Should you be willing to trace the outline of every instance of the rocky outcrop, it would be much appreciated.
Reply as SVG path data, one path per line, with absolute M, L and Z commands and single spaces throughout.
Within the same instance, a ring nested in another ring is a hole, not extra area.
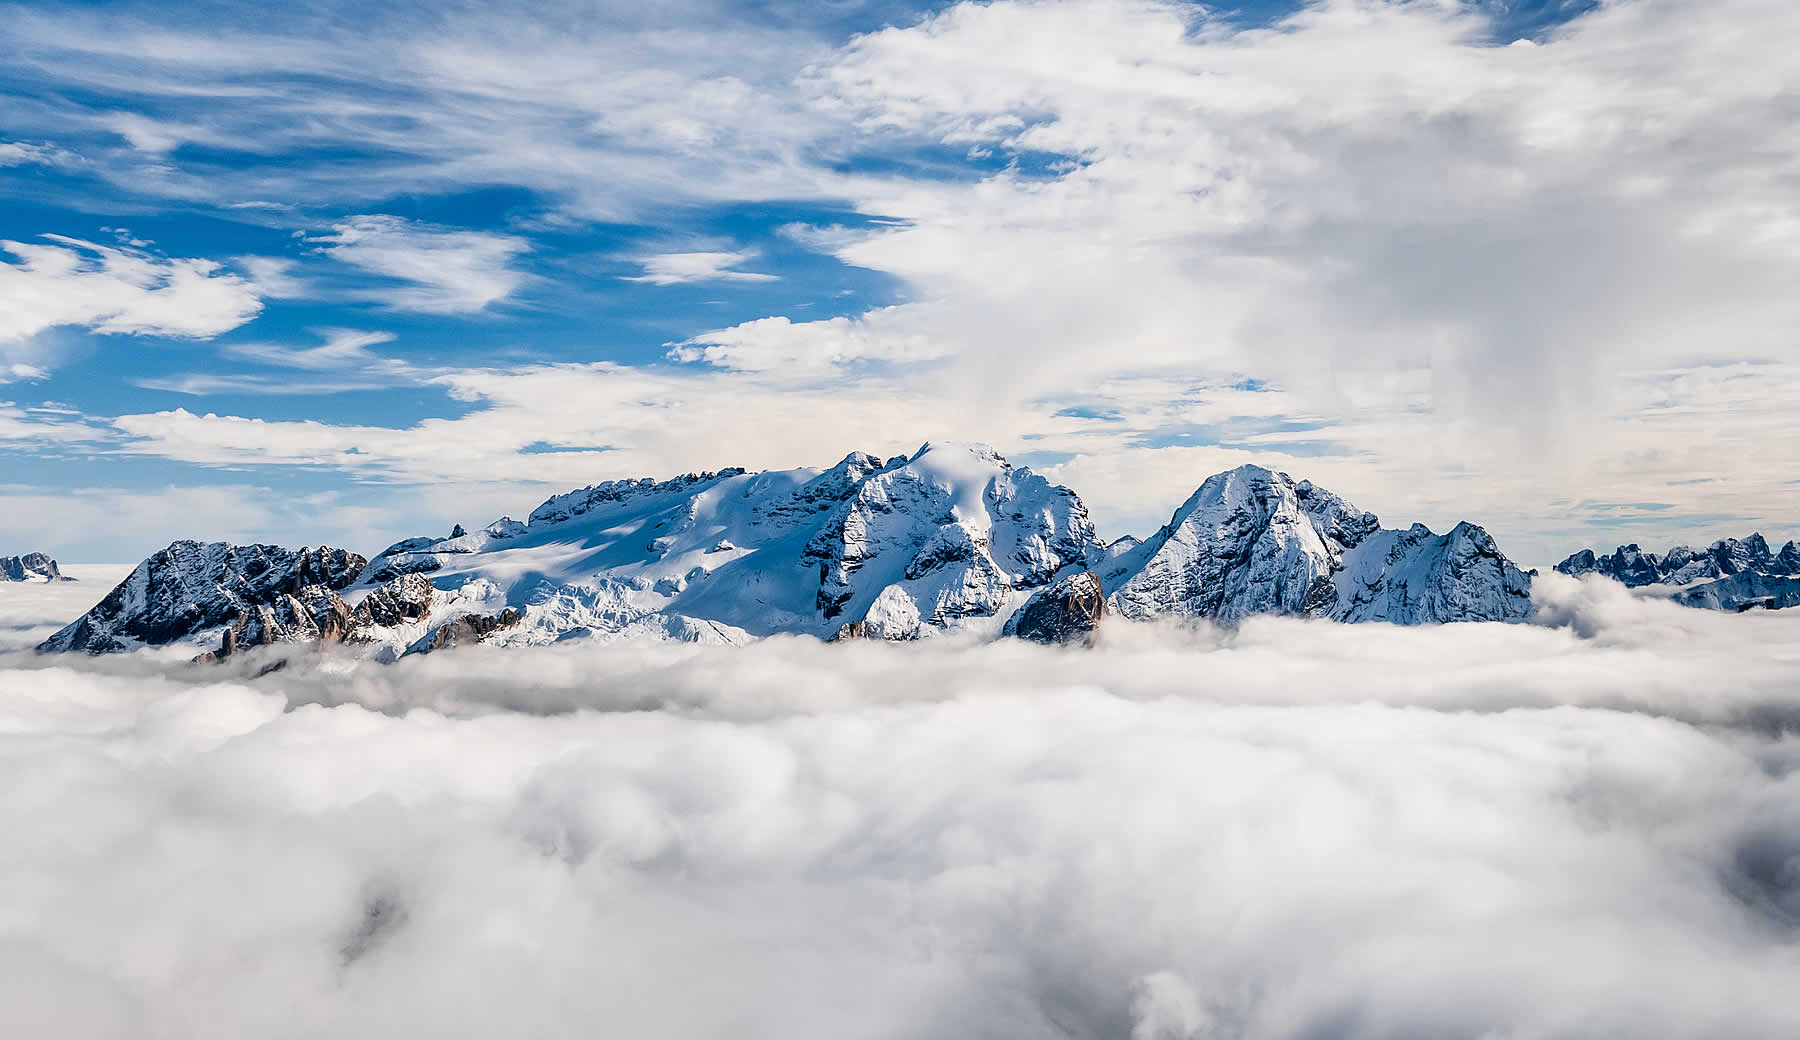
M 493 615 L 475 614 L 466 614 L 445 623 L 437 628 L 426 645 L 421 648 L 422 653 L 453 647 L 473 645 L 483 641 L 499 631 L 517 626 L 524 616 L 518 611 L 510 608 Z
M 322 585 L 304 585 L 296 594 L 283 593 L 269 603 L 251 605 L 239 611 L 224 630 L 218 649 L 194 657 L 197 663 L 217 661 L 249 648 L 289 643 L 324 645 L 340 642 L 350 637 L 354 630 L 353 613 L 338 593 Z
M 1755 609 L 1783 609 L 1800 605 L 1800 577 L 1784 575 L 1768 575 L 1755 572 L 1743 572 L 1732 576 L 1703 583 L 1675 594 L 1671 599 L 1682 605 L 1697 608 L 1733 612 L 1742 612 Z
M 76 580 L 61 573 L 55 560 L 42 553 L 35 552 L 17 556 L 0 557 L 0 582 L 43 582 Z
M 1743 539 L 1725 538 L 1702 549 L 1678 544 L 1664 553 L 1644 552 L 1636 543 L 1620 546 L 1611 554 L 1602 556 L 1588 548 L 1572 554 L 1556 566 L 1556 571 L 1576 577 L 1592 573 L 1612 578 L 1632 588 L 1659 584 L 1678 585 L 1748 573 L 1767 575 L 1800 576 L 1800 544 L 1790 540 L 1778 551 L 1773 551 L 1759 532 Z
M 1252 465 L 1209 477 L 1162 529 L 1142 544 L 1103 563 L 1098 570 L 1112 610 L 1129 619 L 1202 618 L 1226 624 L 1265 614 L 1323 618 L 1346 622 L 1434 623 L 1458 621 L 1521 621 L 1530 614 L 1530 577 L 1510 562 L 1482 528 L 1465 522 L 1441 536 L 1418 524 L 1406 530 L 1382 529 L 1377 518 L 1312 483 Z
M 93 609 L 40 644 L 39 651 L 111 652 L 141 646 L 161 646 L 231 627 L 260 644 L 316 637 L 322 625 L 333 625 L 337 612 L 330 595 L 347 587 L 359 577 L 366 561 L 356 554 L 329 547 L 290 550 L 278 546 L 178 541 L 143 561 Z
M 322 585 L 305 585 L 298 593 L 279 596 L 271 603 L 253 605 L 239 612 L 222 634 L 220 648 L 195 657 L 196 662 L 221 660 L 243 649 L 285 643 L 304 643 L 322 646 L 345 642 L 366 643 L 380 640 L 380 630 L 400 628 L 425 621 L 431 614 L 437 595 L 430 581 L 417 574 L 401 576 L 370 592 L 353 610 L 337 592 Z
M 1081 571 L 1069 575 L 1038 591 L 1009 619 L 1003 634 L 1045 644 L 1062 645 L 1091 642 L 1107 611 L 1105 593 L 1100 578 L 1091 571 Z
M 378 625 L 390 628 L 424 619 L 430 614 L 436 589 L 429 579 L 420 574 L 412 573 L 392 579 L 367 594 L 358 605 L 354 614 L 354 626 L 360 629 Z

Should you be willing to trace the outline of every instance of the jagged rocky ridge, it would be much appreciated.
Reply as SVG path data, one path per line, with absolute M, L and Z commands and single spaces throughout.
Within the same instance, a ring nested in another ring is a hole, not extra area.
M 550 498 L 521 522 L 504 517 L 484 529 L 402 541 L 366 560 L 339 550 L 177 543 L 147 560 L 101 604 L 43 644 L 40 649 L 103 652 L 182 641 L 223 656 L 252 644 L 337 641 L 386 657 L 477 641 L 506 645 L 649 639 L 733 643 L 779 634 L 909 640 L 952 629 L 1065 643 L 1089 638 L 1102 617 L 1211 619 L 1225 624 L 1268 613 L 1407 624 L 1467 620 L 1518 621 L 1529 613 L 1529 581 L 1478 527 L 1464 523 L 1442 536 L 1419 526 L 1393 531 L 1322 488 L 1253 466 L 1211 477 L 1154 537 L 1102 544 L 1077 494 L 979 445 L 927 445 L 908 458 L 853 453 L 828 470 L 703 472 L 664 480 L 611 481 Z
M 378 586 L 351 591 L 368 564 L 364 556 L 328 546 L 302 548 L 297 552 L 277 546 L 179 541 L 143 561 L 93 609 L 40 644 L 39 651 L 119 652 L 148 646 L 208 642 L 215 647 L 196 656 L 198 660 L 220 660 L 246 648 L 288 643 L 325 644 L 348 642 L 364 644 L 374 653 L 395 656 L 409 649 L 429 649 L 437 645 L 421 626 L 436 613 L 444 621 L 470 628 L 466 610 L 444 610 L 467 601 L 466 594 L 440 592 L 427 579 L 411 574 Z M 517 622 L 517 616 L 502 612 L 479 627 L 482 634 Z
M 72 581 L 76 580 L 61 573 L 55 560 L 45 554 L 35 552 L 18 556 L 0 557 L 0 582 L 33 582 Z
M 1791 540 L 1774 551 L 1760 532 L 1743 539 L 1722 539 L 1705 548 L 1677 545 L 1665 553 L 1643 552 L 1636 543 L 1618 547 L 1611 555 L 1600 556 L 1588 548 L 1572 554 L 1555 567 L 1559 572 L 1577 577 L 1595 573 L 1618 581 L 1630 587 L 1661 585 L 1682 587 L 1670 597 L 1680 604 L 1705 609 L 1736 611 L 1761 607 L 1775 609 L 1800 605 L 1800 543 Z

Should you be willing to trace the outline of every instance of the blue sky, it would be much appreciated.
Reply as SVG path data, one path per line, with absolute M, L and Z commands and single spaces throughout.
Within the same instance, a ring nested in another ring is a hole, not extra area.
M 1743 36 L 1744 24 L 1794 28 L 1781 4 L 1736 0 L 1698 13 L 1668 2 L 1327 2 L 1203 7 L 1145 2 L 731 4 L 686 0 L 669 4 L 433 5 L 37 4 L 8 7 L 0 36 L 0 551 L 45 550 L 71 560 L 131 560 L 177 536 L 343 543 L 370 552 L 403 535 L 524 512 L 553 491 L 608 478 L 716 467 L 826 465 L 853 448 L 891 454 L 930 438 L 980 438 L 1080 489 L 1108 535 L 1148 529 L 1214 469 L 1254 460 L 1314 477 L 1393 522 L 1479 520 L 1530 563 L 1588 544 L 1787 531 L 1797 492 L 1783 472 L 1794 234 L 1793 140 L 1777 136 L 1795 78 L 1779 47 Z

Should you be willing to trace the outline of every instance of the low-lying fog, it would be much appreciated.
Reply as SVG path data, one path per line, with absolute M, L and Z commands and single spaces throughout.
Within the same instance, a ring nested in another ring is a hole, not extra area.
M 205 669 L 147 656 L 52 660 L 16 650 L 0 658 L 0 1028 L 5 1037 L 1121 1037 L 1793 1037 L 1800 1013 L 1800 611 L 1724 616 L 1634 597 L 1610 583 L 1545 577 L 1537 586 L 1546 625 L 1409 629 L 1258 619 L 1236 631 L 1116 628 L 1092 651 L 1000 644 L 831 645 L 781 638 L 738 650 L 667 646 L 447 652 L 382 667 L 301 653 L 282 671 L 251 679 L 266 657 Z M 82 590 L 0 585 L 4 647 L 27 646 L 104 594 L 98 581 Z

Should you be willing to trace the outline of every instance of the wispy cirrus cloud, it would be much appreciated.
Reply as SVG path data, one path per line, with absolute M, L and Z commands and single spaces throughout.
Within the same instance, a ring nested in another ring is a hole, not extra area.
M 0 448 L 31 451 L 47 447 L 64 448 L 73 445 L 89 445 L 117 439 L 118 433 L 106 424 L 93 422 L 78 413 L 55 407 L 25 407 L 9 401 L 0 401 Z
M 312 348 L 262 341 L 227 344 L 221 352 L 230 358 L 307 373 L 298 377 L 292 372 L 272 373 L 237 370 L 193 372 L 156 376 L 135 381 L 140 387 L 199 396 L 218 393 L 308 395 L 375 389 L 425 381 L 431 374 L 418 372 L 401 360 L 374 354 L 369 348 L 396 340 L 392 332 L 328 328 L 314 330 L 325 342 Z
M 663 286 L 702 282 L 769 282 L 778 280 L 778 275 L 738 270 L 738 266 L 758 258 L 761 251 L 754 249 L 732 251 L 698 251 L 662 253 L 639 258 L 636 262 L 642 266 L 644 274 L 625 277 L 627 281 Z
M 318 371 L 365 366 L 378 360 L 367 348 L 391 342 L 397 338 L 393 332 L 334 328 L 323 328 L 315 331 L 325 342 L 317 347 L 299 348 L 264 342 L 230 344 L 224 348 L 226 354 L 283 367 Z
M 529 241 L 514 235 L 448 228 L 385 215 L 361 215 L 333 224 L 329 231 L 305 239 L 326 256 L 396 284 L 357 292 L 393 310 L 441 314 L 467 314 L 481 311 L 512 296 L 527 282 L 527 275 L 513 266 L 513 261 L 530 250 Z
M 630 219 L 669 202 L 809 197 L 829 178 L 810 155 L 834 123 L 791 84 L 808 62 L 829 55 L 832 34 L 791 16 L 760 17 L 731 3 L 686 2 L 649 8 L 496 6 L 448 11 L 372 8 L 337 0 L 302 16 L 268 9 L 242 19 L 217 8 L 202 18 L 165 8 L 64 11 L 11 8 L 0 75 L 33 87 L 33 99 L 0 104 L 13 131 L 82 139 L 101 151 L 124 139 L 131 147 L 101 157 L 95 172 L 134 194 L 223 204 L 275 199 L 304 206 L 346 207 L 403 194 L 461 190 L 471 184 L 514 184 L 545 193 L 584 218 Z M 207 157 L 182 153 L 189 142 L 214 150 Z
M 18 362 L 0 365 L 0 383 L 23 381 L 32 381 L 46 379 L 49 374 L 47 369 L 34 365 Z
M 82 160 L 75 153 L 46 142 L 0 141 L 0 167 L 31 165 L 51 167 L 68 167 L 78 165 Z
M 298 263 L 294 258 L 250 255 L 233 258 L 232 263 L 242 271 L 261 297 L 277 299 L 297 299 L 313 295 L 317 290 L 305 277 L 296 273 Z

